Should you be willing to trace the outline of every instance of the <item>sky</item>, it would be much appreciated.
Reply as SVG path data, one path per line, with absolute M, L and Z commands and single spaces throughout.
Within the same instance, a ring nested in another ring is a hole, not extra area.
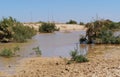
M 109 19 L 115 21 L 120 21 L 120 0 L 0 0 L 0 19 L 4 18 L 2 17 L 7 17 L 11 16 L 19 21 L 24 22 L 29 22 L 46 21 L 64 22 L 70 21 L 68 20 L 72 19 L 78 22 L 90 22 L 96 19 Z

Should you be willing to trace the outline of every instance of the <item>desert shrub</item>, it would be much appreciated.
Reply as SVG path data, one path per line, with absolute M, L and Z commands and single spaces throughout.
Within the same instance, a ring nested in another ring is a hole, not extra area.
M 79 63 L 86 62 L 88 62 L 88 60 L 85 56 L 79 55 L 75 57 L 75 61 Z
M 71 21 L 66 22 L 66 24 L 76 24 L 78 23 L 74 20 L 69 20 Z
M 15 19 L 14 19 L 11 17 L 7 18 L 3 18 L 0 22 L 0 42 L 10 42 L 11 41 L 22 42 L 27 41 L 25 40 L 29 39 L 36 34 L 35 30 L 32 28 L 25 26 L 23 26 L 23 24 L 19 22 Z
M 67 62 L 69 63 L 68 64 L 72 62 L 70 61 L 74 61 L 78 63 L 87 62 L 89 61 L 85 56 L 81 55 L 79 55 L 77 50 L 75 48 L 75 50 L 70 52 L 71 60 Z
M 75 58 L 78 54 L 78 53 L 76 49 L 75 50 L 70 52 L 71 59 L 74 60 L 75 60 Z
M 0 42 L 7 42 L 11 40 L 13 31 L 12 30 L 12 25 L 13 27 L 15 22 L 16 24 L 16 20 L 11 17 L 7 18 L 3 18 L 0 22 Z
M 84 25 L 84 22 L 80 22 L 80 25 Z
M 55 31 L 58 31 L 60 29 L 57 29 L 54 23 L 42 23 L 41 27 L 40 25 L 39 28 L 39 32 L 47 33 L 51 33 Z
M 1 56 L 6 57 L 12 57 L 13 55 L 13 53 L 11 49 L 6 49 L 6 48 L 2 50 L 0 54 Z
M 32 49 L 34 50 L 36 54 L 41 56 L 42 55 L 41 51 L 39 47 L 36 47 Z
M 43 21 L 39 21 L 36 23 L 46 23 Z
M 34 36 L 36 34 L 35 30 L 27 26 L 23 26 L 23 25 L 19 23 L 18 25 L 13 27 L 13 31 L 14 31 L 13 37 L 14 41 L 19 42 L 24 42 L 28 39 L 31 39 L 33 35 Z
M 7 58 L 15 56 L 16 52 L 20 50 L 21 49 L 17 46 L 12 49 L 8 48 L 4 48 L 0 53 L 0 56 L 7 57 L 9 57 Z
M 120 24 L 118 23 L 106 20 L 97 20 L 97 21 L 86 24 L 86 26 L 88 29 L 86 33 L 87 38 L 88 36 L 88 41 L 90 42 L 94 40 L 96 42 L 94 43 L 101 44 L 117 44 L 117 42 L 120 43 L 119 40 L 118 42 L 119 36 L 117 39 L 114 35 L 114 31 L 119 30 L 120 30 Z
M 7 57 L 11 57 L 15 56 L 15 54 L 18 50 L 19 52 L 19 47 L 16 47 L 12 49 L 7 48 L 9 49 L 5 48 L 1 51 L 0 56 Z

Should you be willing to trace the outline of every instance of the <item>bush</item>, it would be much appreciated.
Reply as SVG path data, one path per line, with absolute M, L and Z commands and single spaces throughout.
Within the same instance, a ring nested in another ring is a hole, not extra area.
M 21 49 L 17 46 L 12 49 L 11 49 L 7 48 L 9 49 L 5 48 L 1 51 L 0 56 L 7 57 L 11 57 L 15 56 L 16 52 L 20 50 Z
M 5 49 L 7 48 L 3 49 L 1 53 L 0 54 L 1 56 L 6 57 L 12 57 L 13 55 L 13 53 L 11 49 Z
M 80 25 L 84 25 L 84 22 L 80 22 Z
M 13 27 L 15 22 L 16 24 L 16 20 L 11 17 L 7 18 L 3 18 L 0 22 L 0 42 L 7 42 L 11 41 L 13 31 L 12 30 L 12 25 Z
M 47 33 L 51 33 L 55 31 L 58 31 L 60 29 L 57 29 L 54 23 L 42 23 L 41 27 L 40 25 L 39 28 L 39 32 Z
M 68 61 L 68 64 L 72 61 L 74 61 L 78 63 L 86 62 L 90 61 L 85 57 L 86 56 L 78 55 L 78 52 L 75 48 L 75 50 L 70 52 L 71 60 L 71 61 Z
M 25 26 L 23 26 L 23 24 L 17 21 L 11 17 L 7 18 L 2 18 L 4 19 L 0 21 L 0 42 L 8 42 L 13 41 L 20 42 L 24 42 L 28 39 L 29 39 L 36 34 L 35 30 L 32 28 Z
M 78 54 L 78 53 L 76 49 L 75 50 L 70 52 L 71 59 L 74 60 L 75 60 L 75 58 Z
M 118 23 L 113 22 L 109 20 L 110 21 L 106 20 L 97 20 L 97 21 L 86 24 L 86 26 L 88 29 L 86 33 L 86 35 L 88 38 L 88 42 L 95 41 L 96 44 L 119 44 L 120 42 L 118 40 L 120 37 L 116 38 L 114 35 L 114 31 L 119 30 L 120 30 L 120 24 Z
M 86 62 L 88 62 L 88 60 L 85 56 L 79 55 L 75 57 L 75 61 L 79 63 Z
M 66 22 L 66 24 L 77 24 L 77 22 L 73 20 L 68 21 L 70 22 Z
M 14 41 L 19 42 L 24 42 L 28 39 L 31 39 L 33 35 L 34 36 L 36 33 L 37 32 L 33 29 L 27 26 L 23 26 L 22 24 L 18 24 L 18 25 L 13 27 L 13 31 L 14 31 L 13 37 Z

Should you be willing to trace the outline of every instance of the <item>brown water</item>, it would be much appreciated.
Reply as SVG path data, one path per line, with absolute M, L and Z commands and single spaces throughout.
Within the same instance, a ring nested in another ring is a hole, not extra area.
M 45 57 L 58 57 L 60 56 L 65 57 L 69 57 L 69 55 L 70 51 L 75 49 L 76 48 L 78 47 L 76 46 L 80 47 L 75 43 L 79 43 L 79 39 L 81 36 L 79 35 L 85 35 L 85 31 L 73 31 L 71 32 L 58 32 L 46 34 L 37 34 L 37 35 L 33 37 L 33 41 L 29 43 L 23 45 L 19 44 L 18 43 L 17 45 L 19 45 L 19 46 L 21 50 L 16 54 L 20 55 L 19 57 L 7 58 L 0 57 L 0 70 L 7 72 L 12 73 L 14 72 L 14 68 L 15 66 L 13 65 L 17 64 L 18 61 L 24 58 L 35 57 L 37 56 L 34 50 L 32 49 L 38 46 L 42 52 L 42 56 Z M 13 45 L 15 44 L 4 44 L 6 45 L 0 44 L 0 49 L 4 48 L 4 47 L 6 48 L 15 47 L 16 45 L 17 44 Z M 84 53 L 80 53 L 82 54 L 86 54 L 87 52 L 85 51 Z
M 64 32 L 58 32 L 46 34 L 37 34 L 37 35 L 33 37 L 33 43 L 32 43 L 29 45 L 25 46 L 19 54 L 21 54 L 22 59 L 23 58 L 30 57 L 35 57 L 37 56 L 35 52 L 34 53 L 33 48 L 38 47 L 39 47 L 42 52 L 42 57 L 58 57 L 60 56 L 65 57 L 69 57 L 69 55 L 70 51 L 71 51 L 77 48 L 78 45 L 78 50 L 79 48 L 78 44 L 76 47 L 76 44 L 79 43 L 79 39 L 81 36 L 79 35 L 85 35 L 85 32 L 83 31 L 73 31 L 71 32 L 66 33 Z

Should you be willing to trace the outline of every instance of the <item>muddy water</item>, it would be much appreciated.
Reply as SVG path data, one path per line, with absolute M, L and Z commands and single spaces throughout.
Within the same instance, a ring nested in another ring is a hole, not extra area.
M 45 57 L 58 57 L 60 56 L 65 57 L 69 57 L 69 53 L 72 49 L 73 51 L 75 47 L 76 49 L 76 44 L 79 43 L 79 39 L 81 36 L 79 35 L 85 35 L 85 32 L 83 31 L 75 31 L 71 32 L 67 32 L 69 33 L 61 32 L 57 32 L 50 34 L 37 34 L 37 35 L 33 37 L 34 42 L 30 45 L 26 47 L 23 51 L 24 54 L 23 57 L 32 57 L 36 56 L 35 52 L 31 49 L 35 47 L 36 47 L 38 46 L 42 52 L 42 56 Z M 24 53 L 25 52 L 27 53 Z M 31 55 L 28 55 L 29 54 Z
M 8 58 L 6 58 L 0 57 L 0 71 L 2 71 L 7 72 L 12 74 L 15 71 L 14 68 L 18 61 L 24 58 L 35 57 L 37 56 L 34 50 L 33 49 L 33 48 L 38 47 L 39 47 L 42 52 L 42 56 L 45 57 L 58 57 L 60 56 L 65 57 L 69 57 L 69 55 L 70 51 L 75 49 L 75 48 L 79 49 L 79 47 L 77 43 L 79 43 L 79 39 L 81 36 L 79 35 L 85 35 L 85 31 L 74 31 L 70 32 L 58 32 L 46 34 L 38 34 L 35 36 L 33 38 L 32 42 L 26 44 L 20 45 L 22 44 L 17 44 L 20 48 L 21 50 L 16 54 L 21 56 L 16 57 Z M 6 48 L 14 47 L 17 45 L 11 44 L 4 44 L 6 45 L 0 44 L 0 49 L 1 49 L 5 47 Z M 80 53 L 80 54 L 84 54 L 83 55 L 87 53 L 86 50 L 85 51 Z

